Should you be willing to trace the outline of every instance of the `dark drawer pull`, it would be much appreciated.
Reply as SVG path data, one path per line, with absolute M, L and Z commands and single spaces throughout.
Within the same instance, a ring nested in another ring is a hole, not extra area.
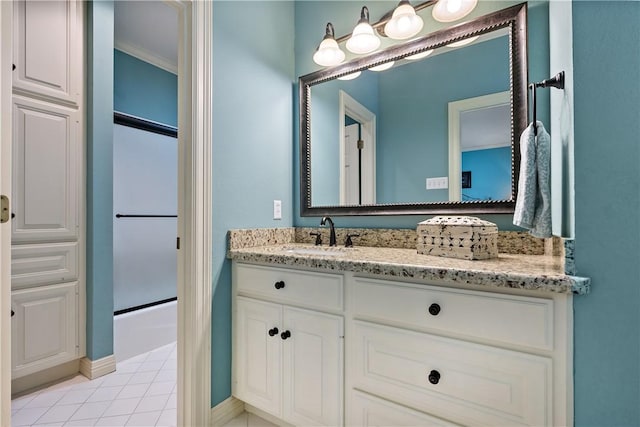
M 278 334 L 279 331 L 277 327 L 274 327 L 268 331 L 269 336 L 273 336 L 272 337 Z
M 11 312 L 11 316 L 12 318 L 15 314 L 14 310 L 12 308 Z
M 434 303 L 430 305 L 428 309 L 429 313 L 434 316 L 438 315 L 440 313 L 441 309 L 440 305 L 436 303 Z
M 285 282 L 283 281 L 279 281 L 277 282 L 276 282 L 274 286 L 275 286 L 275 289 L 281 289 L 285 287 Z
M 281 332 L 281 337 L 284 341 L 285 340 L 290 337 L 291 337 L 291 335 L 290 331 L 287 330 L 282 333 Z
M 428 378 L 428 379 L 430 383 L 435 385 L 438 384 L 441 377 L 440 373 L 438 371 L 434 370 L 432 370 L 429 375 Z

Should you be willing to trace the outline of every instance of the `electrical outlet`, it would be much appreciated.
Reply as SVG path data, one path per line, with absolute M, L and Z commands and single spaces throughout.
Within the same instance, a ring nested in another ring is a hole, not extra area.
M 434 178 L 427 178 L 426 181 L 426 189 L 428 190 L 439 189 L 448 189 L 448 177 L 438 177 Z
M 282 219 L 282 204 L 281 200 L 274 200 L 273 203 L 273 218 L 274 220 L 278 220 Z

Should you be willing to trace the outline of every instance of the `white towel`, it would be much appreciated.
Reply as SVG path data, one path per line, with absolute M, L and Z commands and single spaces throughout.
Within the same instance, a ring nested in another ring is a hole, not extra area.
M 521 158 L 518 191 L 513 221 L 514 225 L 529 229 L 531 234 L 536 237 L 546 238 L 551 236 L 550 175 L 550 137 L 541 121 L 536 121 L 537 137 L 534 133 L 533 124 L 529 125 L 521 135 L 520 144 Z

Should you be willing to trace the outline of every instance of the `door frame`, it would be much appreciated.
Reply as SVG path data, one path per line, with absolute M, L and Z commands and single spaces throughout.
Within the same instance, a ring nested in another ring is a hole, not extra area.
M 211 319 L 212 275 L 211 267 L 212 251 L 211 183 L 212 103 L 212 4 L 208 2 L 181 0 L 171 0 L 170 4 L 178 11 L 179 29 L 178 125 L 181 130 L 179 135 L 178 172 L 179 195 L 178 206 L 178 235 L 182 241 L 178 254 L 178 372 L 177 377 L 178 399 L 178 425 L 208 425 L 211 405 Z M 12 25 L 13 13 L 12 2 L 0 2 L 0 190 L 2 194 L 11 194 L 11 101 Z M 0 225 L 0 425 L 10 425 L 11 385 L 10 250 L 11 231 L 10 222 Z
M 178 236 L 180 240 L 178 255 L 177 349 L 178 353 L 177 387 L 178 391 L 178 425 L 208 426 L 211 408 L 211 335 L 212 281 L 212 179 L 211 175 L 212 153 L 212 22 L 213 18 L 212 3 L 207 1 L 172 0 L 168 3 L 177 9 L 179 22 L 178 75 Z

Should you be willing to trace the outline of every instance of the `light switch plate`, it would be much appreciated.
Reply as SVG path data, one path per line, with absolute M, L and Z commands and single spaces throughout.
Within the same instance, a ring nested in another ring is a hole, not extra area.
M 274 220 L 278 220 L 282 219 L 282 204 L 281 200 L 274 200 L 273 203 L 273 218 Z
M 437 177 L 433 178 L 427 178 L 426 181 L 426 188 L 427 190 L 438 189 L 448 189 L 448 177 Z

